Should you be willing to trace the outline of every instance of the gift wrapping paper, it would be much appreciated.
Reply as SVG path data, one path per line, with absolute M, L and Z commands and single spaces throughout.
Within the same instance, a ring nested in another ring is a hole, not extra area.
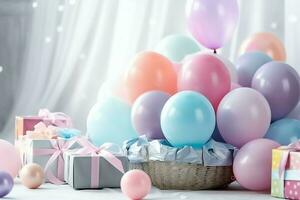
M 22 148 L 24 153 L 23 160 L 24 160 L 23 164 L 34 163 L 38 164 L 45 170 L 46 178 L 46 182 L 50 182 L 56 184 L 63 184 L 64 180 L 64 164 L 63 153 L 68 150 L 73 149 L 77 149 L 81 147 L 75 140 L 66 140 L 61 138 L 57 139 L 52 139 L 38 140 L 25 138 L 21 141 L 19 141 L 19 145 L 21 145 L 21 150 Z
M 119 188 L 121 179 L 123 175 L 123 173 L 115 167 L 102 156 L 100 155 L 80 155 L 75 153 L 72 150 L 64 153 L 65 165 L 64 173 L 65 181 L 75 189 L 86 189 L 109 188 Z M 124 172 L 128 171 L 128 158 L 123 155 L 115 155 L 117 159 L 121 162 L 124 170 Z M 96 174 L 93 174 L 93 170 L 96 171 Z M 95 163 L 93 159 L 97 158 Z M 95 179 L 96 175 L 96 180 L 92 180 L 93 177 Z
M 300 152 L 292 147 L 281 147 L 277 149 L 273 149 L 272 154 L 272 174 L 271 191 L 271 195 L 275 197 L 284 198 L 289 199 L 300 200 Z

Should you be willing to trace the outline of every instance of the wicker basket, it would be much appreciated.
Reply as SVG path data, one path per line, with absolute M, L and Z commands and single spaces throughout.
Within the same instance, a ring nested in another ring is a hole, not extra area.
M 180 190 L 194 190 L 215 189 L 227 187 L 230 183 L 234 181 L 233 175 L 232 166 L 205 166 L 198 164 L 179 163 L 173 162 L 151 161 L 137 164 L 131 163 L 130 166 L 131 169 L 140 169 L 146 172 L 151 178 L 152 184 L 160 189 L 165 190 L 171 189 Z

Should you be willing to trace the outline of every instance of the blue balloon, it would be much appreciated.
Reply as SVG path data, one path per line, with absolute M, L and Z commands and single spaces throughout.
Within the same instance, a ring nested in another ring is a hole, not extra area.
M 104 101 L 99 102 L 95 105 L 93 107 L 90 111 L 87 120 L 87 134 L 91 141 L 97 146 L 99 146 L 106 142 L 115 143 L 121 145 L 125 140 L 132 139 L 138 137 L 138 136 L 133 127 L 131 123 L 131 107 L 125 103 L 115 97 L 108 97 L 102 100 Z
M 175 34 L 177 35 L 170 35 L 161 40 L 158 44 L 155 49 L 155 51 L 165 56 L 174 62 L 178 62 L 182 61 L 185 56 L 191 54 L 193 54 L 201 50 L 198 44 L 195 40 L 188 36 L 179 34 Z
M 238 82 L 241 86 L 246 87 L 251 87 L 251 85 L 252 79 L 256 71 L 263 65 L 268 62 L 272 61 L 272 58 L 268 56 L 268 55 L 261 52 L 246 52 L 246 53 L 240 56 L 237 60 L 235 64 L 238 76 Z
M 300 121 L 295 119 L 291 119 L 285 118 L 280 120 L 279 120 L 272 123 L 269 128 L 265 137 L 273 140 L 281 144 L 282 145 L 287 145 L 300 139 Z
M 182 147 L 187 145 L 196 148 L 201 148 L 211 137 L 214 130 L 216 121 L 215 117 L 215 113 L 213 108 L 211 104 L 206 97 L 199 93 L 191 91 L 183 91 L 176 94 L 169 99 L 164 106 L 161 115 L 161 125 L 164 135 L 169 142 L 175 147 Z

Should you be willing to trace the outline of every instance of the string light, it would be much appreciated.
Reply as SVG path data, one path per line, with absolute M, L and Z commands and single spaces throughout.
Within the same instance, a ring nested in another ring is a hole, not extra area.
M 32 6 L 33 8 L 37 8 L 38 6 L 38 2 L 34 1 L 32 4 Z

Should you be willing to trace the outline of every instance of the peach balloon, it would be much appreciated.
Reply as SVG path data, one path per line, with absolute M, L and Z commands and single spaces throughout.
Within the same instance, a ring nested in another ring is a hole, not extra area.
M 251 36 L 242 43 L 240 50 L 240 54 L 251 51 L 260 51 L 265 53 L 270 56 L 273 60 L 281 61 L 285 61 L 286 59 L 286 55 L 285 48 L 283 44 L 277 36 L 272 33 L 266 32 L 260 32 L 262 33 L 257 33 Z
M 150 191 L 151 189 L 151 180 L 149 176 L 144 172 L 141 170 L 134 169 L 136 170 L 131 170 L 125 173 L 122 178 L 121 181 L 121 189 L 124 194 L 131 199 L 135 200 L 144 198 Z
M 24 166 L 20 172 L 20 179 L 23 185 L 30 189 L 35 189 L 37 188 L 44 183 L 44 172 L 42 168 L 38 164 L 32 163 Z
M 172 95 L 176 92 L 177 88 L 177 76 L 172 63 L 165 57 L 157 53 L 153 52 L 142 52 L 137 55 L 133 61 L 131 68 L 130 67 L 125 76 L 126 90 L 131 103 L 133 103 L 137 97 L 146 92 L 152 90 L 158 90 L 166 92 Z
M 1 140 L 0 138 L 0 171 L 4 171 L 8 173 L 14 178 L 17 176 L 19 171 L 21 167 L 21 159 L 20 154 L 16 148 L 10 143 L 4 140 Z

